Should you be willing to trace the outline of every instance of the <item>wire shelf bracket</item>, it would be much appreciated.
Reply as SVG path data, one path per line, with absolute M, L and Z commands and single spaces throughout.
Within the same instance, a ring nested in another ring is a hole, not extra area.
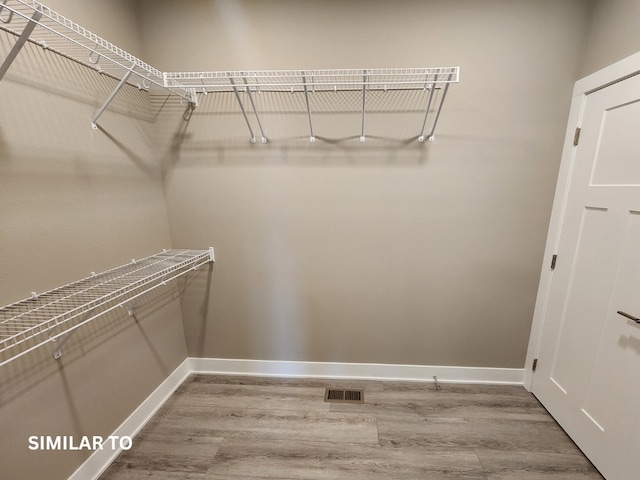
M 240 108 L 250 133 L 250 142 L 255 144 L 256 139 L 245 109 L 241 99 L 236 85 L 234 79 L 230 76 L 229 80 L 232 86 L 235 96 Z
M 98 129 L 97 121 L 102 114 L 106 109 L 111 102 L 126 83 L 134 71 L 135 65 L 134 63 L 127 71 L 113 91 L 91 119 L 91 126 L 94 130 Z
M 302 76 L 304 92 L 307 111 L 309 125 L 310 135 L 310 142 L 315 142 L 316 140 L 313 129 L 313 125 L 312 121 L 308 90 L 305 72 L 302 72 Z
M 213 247 L 206 250 L 166 250 L 162 252 L 98 274 L 93 273 L 88 277 L 40 294 L 33 293 L 28 298 L 0 308 L 0 367 L 50 342 L 55 344 L 53 355 L 58 360 L 62 354 L 61 349 L 78 328 L 117 308 L 132 305 L 135 300 L 162 286 L 207 264 L 216 262 Z M 134 305 L 128 308 L 129 315 L 135 318 Z
M 366 69 L 363 73 L 362 90 L 362 110 L 361 125 L 361 129 L 360 142 L 365 142 L 365 125 L 366 103 L 366 98 L 367 78 L 367 74 Z
M 261 139 L 262 143 L 267 143 L 267 139 L 264 133 L 263 127 L 258 114 L 251 91 L 248 84 L 246 77 L 243 77 L 243 81 L 246 86 L 246 93 L 248 94 L 254 113 L 257 122 L 261 133 Z

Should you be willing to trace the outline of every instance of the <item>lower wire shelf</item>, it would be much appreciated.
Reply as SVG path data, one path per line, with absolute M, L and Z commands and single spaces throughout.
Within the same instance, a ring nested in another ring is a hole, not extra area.
M 206 250 L 185 250 L 179 249 L 165 250 L 159 253 L 98 274 L 93 273 L 88 277 L 40 294 L 32 293 L 31 297 L 0 308 L 0 367 L 47 343 L 61 340 L 58 345 L 62 343 L 67 336 L 81 326 L 116 308 L 206 264 L 215 261 L 213 247 Z M 54 353 L 55 358 L 60 357 L 59 346 Z

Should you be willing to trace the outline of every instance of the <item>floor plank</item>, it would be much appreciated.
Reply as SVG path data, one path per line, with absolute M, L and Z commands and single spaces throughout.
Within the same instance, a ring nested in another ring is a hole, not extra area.
M 514 478 L 521 480 L 532 480 L 536 479 L 547 480 L 574 480 L 603 479 L 590 462 L 579 451 L 567 452 L 561 454 L 545 452 L 489 450 L 485 449 L 478 449 L 476 453 L 489 480 L 504 480 Z
M 473 451 L 454 451 L 446 449 L 428 451 L 418 448 L 386 448 L 379 445 L 343 444 L 332 442 L 299 442 L 279 441 L 271 442 L 267 445 L 261 441 L 244 437 L 225 439 L 218 452 L 208 472 L 220 475 L 237 475 L 248 477 L 255 474 L 272 479 L 288 478 L 314 480 L 345 478 L 352 480 L 424 479 L 441 480 L 456 478 L 463 479 L 486 480 L 477 457 Z
M 102 476 L 102 480 L 176 479 L 207 480 L 319 480 L 347 477 L 351 480 L 454 480 L 602 480 L 601 476 L 534 397 L 520 386 L 505 386 L 444 384 L 437 392 L 432 383 L 334 380 L 235 376 L 191 375 L 134 439 L 133 449 L 121 454 Z M 324 387 L 365 389 L 365 404 L 324 403 Z

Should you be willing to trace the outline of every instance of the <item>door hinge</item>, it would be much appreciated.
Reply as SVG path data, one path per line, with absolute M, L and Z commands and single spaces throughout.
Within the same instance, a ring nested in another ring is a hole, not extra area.
M 557 260 L 557 254 L 555 254 L 552 256 L 551 267 L 550 265 L 551 270 L 554 270 L 556 266 Z
M 535 372 L 537 367 L 538 360 L 536 357 L 533 361 L 532 367 L 532 371 Z
M 581 128 L 579 127 L 577 127 L 575 131 L 573 143 L 574 146 L 577 146 L 579 142 L 581 132 Z

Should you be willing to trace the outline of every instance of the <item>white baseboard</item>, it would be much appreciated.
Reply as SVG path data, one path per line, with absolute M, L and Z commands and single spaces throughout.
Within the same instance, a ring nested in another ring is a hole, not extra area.
M 523 385 L 525 369 L 466 367 L 374 364 L 253 360 L 204 358 L 187 358 L 180 366 L 176 368 L 116 430 L 112 435 L 118 437 L 134 437 L 191 373 L 210 374 L 292 377 L 410 381 L 433 382 L 436 375 L 440 383 L 496 384 L 503 385 Z M 120 453 L 119 449 L 104 448 L 96 451 L 70 476 L 69 480 L 97 479 Z
M 184 381 L 190 373 L 189 364 L 189 359 L 185 359 L 143 402 L 111 435 L 119 437 L 134 437 Z M 70 476 L 68 480 L 78 480 L 97 479 L 115 459 L 121 450 L 108 448 L 106 444 L 103 450 L 95 450 L 89 458 Z
M 469 367 L 380 364 L 282 361 L 226 359 L 210 358 L 189 358 L 190 373 L 266 376 L 359 379 L 382 380 L 415 381 L 432 382 L 435 375 L 440 383 L 497 384 L 504 385 L 523 385 L 525 369 Z

